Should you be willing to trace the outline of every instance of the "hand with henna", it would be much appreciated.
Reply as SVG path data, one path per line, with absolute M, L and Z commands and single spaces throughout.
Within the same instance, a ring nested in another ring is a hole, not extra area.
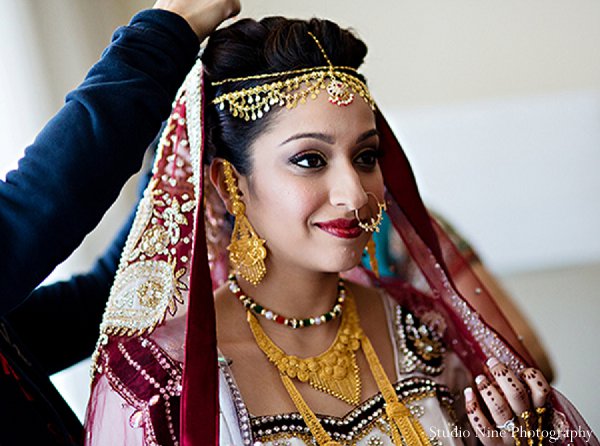
M 470 386 L 464 391 L 467 416 L 479 440 L 486 446 L 512 445 L 521 446 L 541 446 L 546 442 L 542 435 L 543 430 L 542 426 L 547 420 L 549 416 L 548 409 L 545 405 L 551 388 L 539 369 L 529 368 L 524 370 L 519 377 L 504 364 L 500 362 L 495 358 L 490 358 L 486 363 L 491 380 L 483 374 L 475 377 L 476 393 Z

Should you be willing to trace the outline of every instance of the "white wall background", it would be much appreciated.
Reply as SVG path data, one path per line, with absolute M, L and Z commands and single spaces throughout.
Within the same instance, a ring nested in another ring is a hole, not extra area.
M 427 202 L 456 224 L 482 250 L 488 264 L 498 272 L 504 273 L 592 262 L 600 260 L 600 238 L 595 236 L 600 226 L 600 203 L 597 197 L 600 189 L 600 89 L 521 97 L 515 97 L 415 109 L 391 109 L 390 117 L 396 133 L 400 135 L 422 185 L 422 190 Z
M 276 14 L 301 17 L 322 16 L 354 28 L 371 48 L 365 68 L 373 93 L 400 137 L 411 159 L 426 200 L 459 227 L 474 243 L 493 270 L 510 277 L 509 284 L 523 286 L 523 294 L 513 287 L 551 349 L 559 375 L 558 388 L 580 392 L 576 402 L 596 427 L 600 427 L 600 415 L 596 414 L 597 383 L 587 390 L 583 385 L 586 371 L 590 373 L 589 383 L 595 383 L 593 362 L 584 367 L 586 357 L 597 358 L 600 352 L 595 340 L 600 333 L 598 287 L 561 289 L 565 297 L 548 306 L 524 277 L 533 277 L 540 283 L 552 283 L 554 270 L 600 263 L 600 204 L 596 196 L 600 190 L 600 58 L 597 51 L 600 40 L 600 3 L 596 0 L 470 0 L 436 1 L 382 0 L 368 4 L 358 0 L 263 0 L 243 3 L 244 15 L 255 17 Z M 133 12 L 152 3 L 148 1 L 0 0 L 0 131 L 4 138 L 0 150 L 0 178 L 13 165 L 41 126 L 59 108 L 66 92 L 78 83 L 106 45 L 115 26 L 126 23 Z M 58 269 L 53 279 L 83 270 L 109 241 L 128 209 L 133 195 L 130 190 L 72 258 Z M 81 413 L 88 385 L 85 372 L 55 379 L 79 384 L 68 389 Z M 586 325 L 582 335 L 573 334 L 571 322 Z M 571 274 L 572 284 L 583 283 L 583 276 Z M 570 348 L 569 338 L 577 341 L 577 349 Z M 563 316 L 561 325 L 556 322 L 557 310 Z M 564 344 L 554 336 L 559 331 Z

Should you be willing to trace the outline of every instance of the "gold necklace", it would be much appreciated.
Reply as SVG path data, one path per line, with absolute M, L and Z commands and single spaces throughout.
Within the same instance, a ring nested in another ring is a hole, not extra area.
M 355 352 L 361 345 L 371 371 L 379 390 L 385 401 L 385 410 L 391 430 L 392 441 L 397 446 L 431 446 L 431 443 L 422 425 L 405 404 L 398 400 L 396 393 L 385 372 L 368 338 L 362 330 L 353 297 L 349 295 L 346 301 L 346 309 L 336 339 L 330 348 L 324 353 L 316 358 L 300 359 L 294 356 L 287 355 L 272 342 L 250 311 L 247 312 L 247 319 L 258 346 L 278 368 L 282 382 L 294 404 L 317 442 L 318 446 L 342 446 L 339 442 L 333 440 L 325 430 L 314 413 L 306 403 L 294 385 L 291 378 L 297 378 L 303 382 L 307 381 L 305 373 L 301 375 L 302 379 L 297 375 L 301 368 L 298 361 L 307 362 L 322 357 L 327 353 L 335 349 L 339 338 L 346 337 L 351 337 L 352 347 L 358 345 L 356 349 L 350 349 L 350 354 L 356 367 L 359 399 L 360 402 L 360 380 Z M 296 362 L 294 366 L 290 367 L 293 358 Z
M 278 369 L 282 376 L 308 383 L 311 387 L 335 397 L 351 405 L 356 405 L 360 403 L 361 389 L 360 375 L 355 353 L 360 347 L 360 339 L 362 333 L 354 301 L 348 303 L 335 339 L 329 348 L 317 357 L 303 358 L 287 354 L 276 345 L 266 334 L 256 318 L 251 312 L 247 310 L 247 320 L 257 344 L 267 357 Z

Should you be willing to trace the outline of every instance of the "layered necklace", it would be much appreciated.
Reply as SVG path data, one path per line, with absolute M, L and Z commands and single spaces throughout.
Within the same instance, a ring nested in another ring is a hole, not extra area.
M 361 390 L 360 373 L 355 353 L 362 348 L 372 374 L 385 401 L 385 410 L 390 426 L 392 440 L 396 446 L 431 446 L 431 442 L 422 426 L 405 404 L 400 401 L 381 364 L 368 338 L 361 328 L 358 312 L 353 297 L 347 293 L 341 281 L 345 297 L 343 317 L 341 313 L 341 302 L 339 314 L 342 320 L 335 339 L 326 351 L 315 357 L 303 358 L 287 354 L 272 341 L 264 331 L 255 315 L 267 316 L 261 311 L 257 311 L 246 304 L 249 298 L 242 300 L 247 309 L 247 321 L 258 346 L 272 364 L 278 369 L 280 378 L 290 397 L 317 442 L 318 446 L 342 446 L 339 442 L 333 440 L 325 430 L 296 387 L 293 380 L 307 383 L 312 387 L 354 406 L 360 404 Z M 230 277 L 230 288 L 233 281 Z M 340 295 L 338 286 L 338 301 Z M 233 282 L 239 288 L 237 282 Z

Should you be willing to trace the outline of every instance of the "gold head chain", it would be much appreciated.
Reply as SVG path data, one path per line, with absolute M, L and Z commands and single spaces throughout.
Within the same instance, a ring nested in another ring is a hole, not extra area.
M 285 106 L 289 109 L 295 108 L 298 103 L 306 103 L 307 98 L 316 99 L 319 93 L 323 90 L 327 91 L 331 103 L 340 106 L 350 105 L 357 93 L 371 108 L 375 109 L 375 104 L 365 83 L 357 76 L 358 72 L 355 68 L 346 66 L 334 66 L 314 33 L 308 32 L 317 45 L 327 64 L 323 66 L 225 79 L 220 81 L 212 82 L 212 86 L 218 86 L 230 83 L 252 80 L 258 80 L 297 75 L 285 80 L 279 80 L 222 94 L 213 99 L 212 103 L 216 105 L 223 111 L 228 104 L 229 111 L 234 117 L 238 117 L 247 121 L 259 119 L 274 106 Z

